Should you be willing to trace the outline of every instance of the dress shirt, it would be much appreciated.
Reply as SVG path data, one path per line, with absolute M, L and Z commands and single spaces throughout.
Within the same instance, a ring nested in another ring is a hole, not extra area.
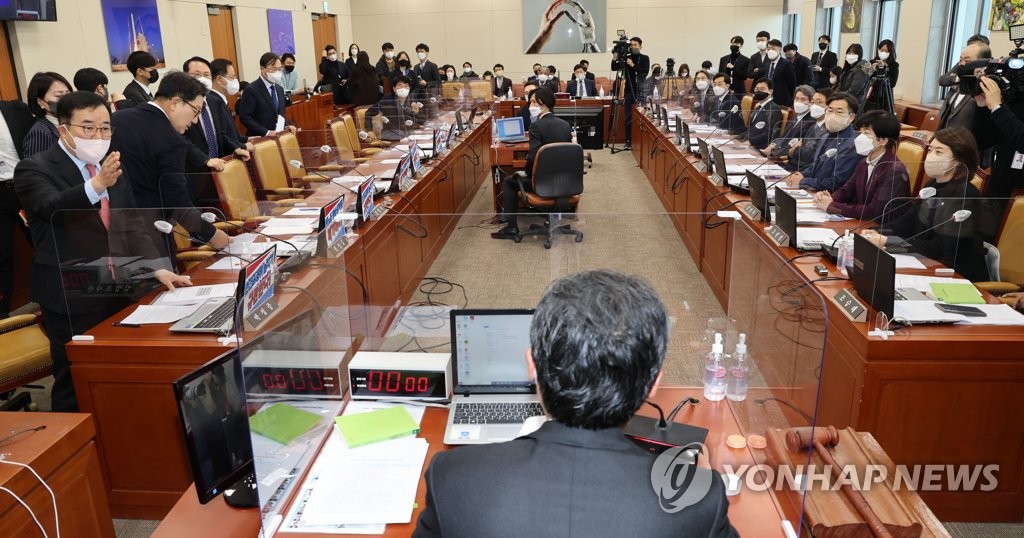
M 91 204 L 98 204 L 102 198 L 109 198 L 105 189 L 102 193 L 97 193 L 93 187 L 91 181 L 91 177 L 86 167 L 88 163 L 76 157 L 64 144 L 63 140 L 59 140 L 58 143 L 61 148 L 67 155 L 81 172 L 84 180 L 85 192 Z
M 148 86 L 144 85 L 137 80 L 133 79 L 133 83 L 134 83 L 141 87 L 144 93 L 152 100 L 153 96 L 148 87 Z
M 12 134 L 4 118 L 0 115 L 0 181 L 7 181 L 12 179 L 15 168 L 20 160 L 16 145 L 15 145 Z

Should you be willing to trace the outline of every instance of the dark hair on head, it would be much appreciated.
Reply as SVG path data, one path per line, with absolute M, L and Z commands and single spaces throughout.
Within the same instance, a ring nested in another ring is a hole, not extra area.
M 851 94 L 839 91 L 829 95 L 826 101 L 826 105 L 839 100 L 844 100 L 847 104 L 851 114 L 855 114 L 859 106 L 859 100 Z
M 784 52 L 794 51 L 798 51 L 798 46 L 794 43 L 789 43 L 782 47 Z
M 185 73 L 175 71 L 169 73 L 161 79 L 159 86 L 155 94 L 155 98 L 171 99 L 177 97 L 184 101 L 190 102 L 201 96 L 205 96 L 208 93 L 204 85 L 196 79 Z
M 128 70 L 134 78 L 138 69 L 143 68 L 148 68 L 156 66 L 158 62 L 154 55 L 144 51 L 135 51 L 128 56 L 126 63 Z
M 440 69 L 441 72 L 446 72 L 449 68 L 455 71 L 455 67 L 453 65 L 449 64 L 444 64 Z
M 963 126 L 953 126 L 938 130 L 932 139 L 948 146 L 957 161 L 964 165 L 965 174 L 958 173 L 954 175 L 954 180 L 969 180 L 979 166 L 979 152 L 976 140 L 972 132 Z
M 105 73 L 95 68 L 86 67 L 77 71 L 73 78 L 75 89 L 82 91 L 94 92 L 100 86 L 108 84 L 109 80 Z
M 556 421 L 567 426 L 595 430 L 617 427 L 628 421 L 643 404 L 653 387 L 663 363 L 668 340 L 669 322 L 665 306 L 650 285 L 640 278 L 606 270 L 582 272 L 556 280 L 546 290 L 537 307 L 531 324 L 530 339 L 538 386 L 545 410 Z
M 818 37 L 818 41 L 824 40 L 830 43 L 831 41 L 831 39 L 829 35 L 824 34 Z
M 541 86 L 532 92 L 532 95 L 539 105 L 540 103 L 550 110 L 554 109 L 556 100 L 554 94 L 550 88 L 546 86 Z
M 883 138 L 887 139 L 886 150 L 894 150 L 897 146 L 900 133 L 901 124 L 894 114 L 881 110 L 872 110 L 865 113 L 857 119 L 855 125 L 857 129 L 870 128 L 873 132 L 876 138 Z
M 643 42 L 641 38 L 637 36 L 635 36 L 631 38 L 630 41 L 634 41 L 641 45 L 643 44 Z
M 858 55 L 859 61 L 865 60 L 863 52 L 863 49 L 861 45 L 857 43 L 854 43 L 848 46 L 846 50 L 846 54 L 854 53 Z M 847 66 L 851 64 L 846 63 Z
M 775 46 L 781 48 L 783 45 L 780 39 L 772 39 L 768 41 L 768 45 L 773 46 Z
M 523 84 L 524 91 L 527 94 L 526 97 L 528 101 L 531 93 L 532 95 L 532 90 L 527 91 L 527 88 L 532 87 L 535 89 L 538 87 L 538 83 L 535 81 L 528 81 Z
M 482 74 L 482 78 L 485 78 L 489 76 L 492 77 L 494 76 L 492 72 L 493 71 L 487 70 Z
M 709 69 L 713 67 L 713 63 L 709 60 L 704 60 L 701 65 L 702 69 Z
M 402 75 L 398 75 L 393 81 L 392 87 L 394 87 L 401 83 L 407 84 L 406 85 L 411 87 L 411 81 L 409 77 Z
M 540 63 L 536 63 L 531 66 L 535 68 L 538 67 L 543 67 Z
M 415 49 L 417 52 L 421 50 L 422 50 L 429 53 L 430 49 L 428 45 L 424 43 L 419 43 L 421 44 L 416 45 Z
M 394 49 L 394 45 L 390 42 L 387 42 L 383 43 L 381 48 L 382 52 L 386 52 L 388 50 L 392 50 Z
M 752 88 L 762 83 L 766 84 L 769 90 L 773 89 L 773 83 L 770 79 L 763 77 L 758 79 L 753 83 Z
M 832 92 L 830 88 L 818 88 L 814 90 L 816 94 L 822 94 L 825 98 L 827 104 L 827 99 L 831 96 Z
M 85 109 L 91 110 L 100 107 L 106 108 L 107 105 L 104 99 L 93 91 L 81 90 L 64 95 L 58 102 L 57 107 L 57 115 L 59 123 L 64 124 L 69 124 L 75 111 Z
M 709 72 L 703 69 L 700 69 L 702 70 L 698 70 L 693 76 L 693 79 L 696 80 L 696 77 L 702 75 L 706 78 L 710 80 L 711 80 L 711 76 Z
M 968 38 L 967 43 L 969 45 L 973 43 L 978 42 L 982 43 L 989 47 L 990 43 L 989 37 L 979 33 L 972 36 Z
M 325 44 L 324 50 L 325 52 L 330 53 L 331 50 L 335 50 L 336 52 L 336 47 L 332 44 L 327 44 L 326 46 Z
M 275 62 L 280 60 L 280 56 L 275 53 L 271 52 L 267 52 L 260 56 L 259 66 L 265 68 L 270 66 Z
M 492 69 L 497 70 L 497 69 L 501 69 L 504 70 L 504 66 L 502 64 L 498 63 L 494 65 Z
M 463 64 L 463 68 L 468 67 L 472 68 L 472 66 L 471 62 L 467 61 L 466 60 Z
M 182 66 L 182 71 L 187 73 L 190 67 L 190 63 L 197 62 L 204 64 L 207 68 L 211 68 L 209 61 L 201 57 L 193 56 L 184 62 Z
M 295 55 L 292 53 L 288 52 L 281 54 L 281 59 L 282 63 L 290 59 L 293 61 L 297 61 Z
M 876 51 L 884 46 L 890 53 L 890 57 L 886 61 L 887 63 L 891 63 L 896 61 L 896 56 L 895 45 L 892 40 L 887 39 L 880 42 L 876 48 Z
M 575 64 L 573 68 L 573 72 L 574 72 L 579 69 L 583 69 L 583 66 L 580 64 Z
M 370 62 L 369 54 L 365 50 L 360 50 L 356 58 L 356 65 L 365 68 L 373 69 L 373 66 Z
M 977 44 L 979 46 L 977 55 L 979 60 L 984 59 L 992 59 L 992 52 L 990 47 L 979 41 Z
M 38 101 L 41 99 L 45 101 L 46 94 L 54 83 L 60 83 L 66 86 L 69 92 L 73 90 L 72 85 L 61 74 L 54 72 L 37 72 L 31 79 L 28 86 L 27 95 L 28 106 L 33 115 L 41 118 L 46 116 L 47 111 L 39 106 Z
M 686 71 L 689 76 L 690 66 L 686 63 L 682 63 L 679 67 L 677 72 L 681 75 L 678 76 L 682 76 L 682 71 Z
M 762 38 L 771 39 L 771 35 L 768 31 L 762 30 L 763 31 L 759 31 L 756 35 L 756 38 Z
M 736 35 L 731 38 L 730 43 L 735 43 L 741 46 L 744 45 L 744 39 L 742 36 Z
M 731 85 L 732 81 L 730 76 L 728 74 L 724 73 L 718 73 L 713 77 L 712 81 L 716 81 L 720 79 L 724 79 L 725 84 L 730 85 Z
M 837 65 L 829 69 L 829 74 L 841 75 L 843 71 L 842 67 Z
M 226 76 L 228 67 L 234 65 L 230 60 L 222 58 L 214 59 L 210 64 L 211 76 L 214 80 L 221 76 Z
M 409 60 L 410 58 L 409 54 L 405 51 L 401 51 L 397 53 L 396 52 L 395 57 L 396 61 L 400 59 L 404 56 L 405 60 Z
M 579 63 L 582 65 L 587 66 L 589 66 L 589 61 L 585 59 L 581 59 Z

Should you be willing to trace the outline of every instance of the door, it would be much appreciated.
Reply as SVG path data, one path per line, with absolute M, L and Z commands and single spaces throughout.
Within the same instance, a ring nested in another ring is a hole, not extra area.
M 14 100 L 20 98 L 17 86 L 14 67 L 9 40 L 7 22 L 0 22 L 0 100 Z
M 233 10 L 230 6 L 220 6 L 208 5 L 208 15 L 213 59 L 223 58 L 231 61 L 240 80 L 244 79 L 239 70 L 239 64 L 237 58 L 236 42 L 234 25 Z M 241 93 L 231 96 L 226 96 L 229 109 L 234 116 L 235 105 Z
M 310 64 L 313 66 L 319 66 L 325 45 L 331 44 L 338 48 L 339 59 L 343 52 L 347 51 L 347 46 L 338 43 L 336 20 L 336 16 L 329 14 L 318 14 L 314 13 L 312 16 L 312 22 L 314 42 L 314 50 L 315 56 Z

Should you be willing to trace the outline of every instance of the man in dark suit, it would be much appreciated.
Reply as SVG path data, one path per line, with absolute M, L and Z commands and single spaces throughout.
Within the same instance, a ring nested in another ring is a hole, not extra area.
M 368 132 L 376 132 L 373 126 L 374 118 L 378 115 L 383 115 L 383 124 L 380 137 L 384 140 L 397 141 L 407 136 L 424 122 L 420 113 L 422 109 L 422 103 L 414 102 L 410 96 L 411 90 L 411 81 L 403 75 L 395 79 L 392 89 L 392 93 L 385 95 L 380 101 L 369 108 L 365 114 L 364 124 L 363 128 Z
M 793 65 L 794 70 L 796 77 L 796 85 L 813 85 L 815 82 L 814 74 L 810 60 L 799 53 L 796 43 L 789 43 L 783 47 L 784 55 L 787 61 Z
M 633 37 L 630 41 L 630 50 L 624 58 L 619 58 L 617 53 L 613 53 L 613 59 L 611 63 L 611 71 L 616 72 L 623 71 L 625 76 L 625 82 L 623 105 L 625 117 L 625 143 L 623 149 L 627 150 L 631 149 L 631 140 L 632 112 L 637 98 L 642 100 L 644 85 L 650 69 L 650 61 L 648 56 L 641 53 L 642 41 L 641 37 Z
M 959 87 L 955 84 L 954 90 L 948 94 L 940 109 L 940 119 L 939 130 L 948 126 L 958 125 L 972 130 L 974 117 L 977 108 L 977 104 L 971 95 L 966 95 L 959 91 Z M 982 42 L 976 42 L 968 45 L 961 53 L 957 67 L 961 66 L 973 61 L 991 58 L 991 49 Z M 953 69 L 953 76 L 956 76 L 956 69 Z
M 768 42 L 771 40 L 770 33 L 766 31 L 761 31 L 757 33 L 755 42 L 758 52 L 750 56 L 746 77 L 750 79 L 756 80 L 767 76 L 767 70 L 764 68 L 767 61 L 767 56 Z
M 753 106 L 750 113 L 747 137 L 752 147 L 759 150 L 767 148 L 778 135 L 782 119 L 781 110 L 772 97 L 772 84 L 767 78 L 757 80 L 753 88 Z
M 103 98 L 91 92 L 78 91 L 64 96 L 58 103 L 59 141 L 48 150 L 20 163 L 15 173 L 15 188 L 24 204 L 34 243 L 32 282 L 32 299 L 40 305 L 50 345 L 53 368 L 52 411 L 75 412 L 77 407 L 65 346 L 74 334 L 82 334 L 131 302 L 130 298 L 105 298 L 76 296 L 72 289 L 65 291 L 60 265 L 75 259 L 94 260 L 106 257 L 142 256 L 154 277 L 171 289 L 177 285 L 190 285 L 188 280 L 171 273 L 169 258 L 160 249 L 135 211 L 115 211 L 134 207 L 132 192 L 127 182 L 118 180 L 121 174 L 120 154 L 116 151 L 106 155 L 111 133 L 110 115 Z M 119 281 L 119 269 L 108 264 L 92 265 L 99 282 Z
M 811 59 L 812 68 L 815 78 L 815 88 L 826 88 L 831 85 L 829 81 L 830 74 L 830 70 L 838 64 L 838 59 L 836 54 L 829 49 L 831 38 L 827 35 L 821 35 L 818 40 L 818 45 L 819 51 L 813 53 Z
M 152 54 L 142 51 L 136 51 L 129 55 L 126 63 L 129 72 L 133 74 L 134 78 L 125 88 L 123 92 L 123 100 L 115 102 L 117 110 L 133 107 L 153 100 L 148 86 L 157 82 L 160 75 L 157 69 L 157 60 Z
M 746 133 L 747 128 L 743 120 L 741 102 L 741 96 L 732 91 L 730 87 L 730 79 L 728 75 L 723 73 L 717 73 L 713 80 L 713 93 L 715 97 L 714 104 L 715 108 L 709 112 L 707 120 L 717 125 L 720 130 L 735 135 Z
M 740 51 L 744 43 L 742 36 L 736 35 L 730 41 L 730 53 L 720 58 L 718 73 L 724 74 L 729 76 L 731 80 L 731 90 L 738 95 L 743 95 L 746 93 L 745 82 L 749 65 L 749 58 L 742 54 Z
M 581 59 L 579 63 L 584 69 L 586 74 L 586 78 L 593 81 L 595 80 L 595 75 L 589 71 L 589 61 L 585 59 Z
M 209 91 L 199 115 L 199 121 L 189 126 L 184 135 L 193 144 L 188 159 L 190 171 L 223 170 L 224 164 L 222 158 L 233 155 L 247 161 L 251 156 L 244 144 L 240 144 L 236 136 L 230 136 L 221 130 L 213 115 L 209 102 L 213 87 L 211 64 L 202 57 L 194 57 L 184 62 L 183 71 L 202 83 Z
M 526 100 L 525 104 L 521 106 L 517 115 L 518 116 L 523 119 L 524 125 L 524 133 L 529 131 L 532 119 L 530 110 L 529 101 L 532 92 L 538 88 L 537 82 L 528 82 L 524 83 L 524 96 Z
M 493 77 L 491 86 L 492 96 L 499 98 L 505 98 L 509 96 L 512 89 L 512 80 L 504 76 L 504 66 L 501 64 L 495 64 L 493 68 Z
M 513 529 L 516 536 L 661 537 L 697 536 L 719 538 L 738 536 L 729 521 L 725 485 L 717 472 L 680 459 L 665 463 L 671 453 L 658 458 L 632 444 L 620 429 L 657 389 L 668 340 L 669 320 L 666 308 L 649 283 L 637 277 L 606 270 L 580 272 L 554 281 L 538 303 L 530 329 L 531 345 L 524 357 L 531 377 L 535 379 L 545 413 L 550 420 L 531 433 L 505 443 L 469 446 L 435 454 L 426 472 L 426 503 L 413 536 L 458 538 L 509 535 Z M 651 470 L 667 463 L 664 476 Z
M 809 168 L 804 172 L 795 172 L 786 178 L 790 186 L 816 191 L 826 190 L 830 192 L 837 192 L 850 177 L 860 159 L 854 143 L 856 132 L 853 125 L 859 105 L 858 99 L 845 92 L 837 92 L 830 95 L 827 100 L 824 118 L 824 126 L 828 133 L 817 147 Z
M 816 123 L 810 112 L 810 106 L 815 93 L 814 88 L 806 84 L 797 87 L 794 99 L 794 106 L 790 116 L 787 120 L 787 125 L 784 133 L 761 152 L 763 155 L 778 159 L 784 159 L 788 157 L 792 148 L 796 147 L 800 142 L 810 131 Z
M 19 100 L 0 101 L 0 163 L 0 318 L 8 317 L 11 306 L 11 296 L 13 292 L 14 274 L 13 258 L 15 229 L 21 228 L 19 212 L 22 207 L 14 191 L 13 177 L 15 168 L 23 156 L 23 142 L 27 133 L 34 123 L 35 118 L 26 105 Z
M 226 137 L 234 140 L 241 144 L 251 153 L 254 149 L 252 144 L 248 142 L 246 137 L 240 134 L 237 129 L 234 117 L 228 105 L 227 96 L 236 95 L 239 91 L 239 82 L 232 62 L 227 59 L 216 59 L 210 63 L 210 68 L 212 83 L 212 89 L 207 95 L 206 100 L 218 129 L 222 131 Z
M 764 77 L 771 81 L 774 91 L 773 100 L 778 106 L 792 107 L 793 101 L 793 94 L 797 85 L 795 72 L 792 64 L 782 57 L 782 43 L 778 40 L 770 40 L 766 62 L 763 66 Z
M 594 81 L 585 77 L 585 72 L 582 65 L 577 64 L 574 68 L 574 77 L 568 82 L 566 91 L 570 97 L 597 97 L 597 92 L 596 85 Z
M 414 94 L 423 97 L 437 93 L 440 90 L 441 78 L 437 65 L 428 59 L 430 47 L 424 43 L 420 43 L 416 47 L 418 62 L 414 66 L 413 71 L 417 78 L 419 87 Z
M 526 157 L 526 173 L 532 177 L 534 161 L 538 151 L 544 144 L 559 142 L 568 142 L 572 140 L 571 127 L 567 122 L 555 116 L 552 111 L 556 101 L 553 92 L 544 87 L 538 87 L 529 99 L 531 116 L 535 117 L 529 128 L 529 150 Z M 519 195 L 519 186 L 516 179 L 510 176 L 505 178 L 502 184 L 502 211 L 506 226 L 500 230 L 491 234 L 493 239 L 513 239 L 518 236 L 517 215 Z
M 190 198 L 185 166 L 189 143 L 182 135 L 192 123 L 197 122 L 207 91 L 201 83 L 184 73 L 171 72 L 161 82 L 153 102 L 118 112 L 111 117 L 114 131 L 111 141 L 112 150 L 120 152 L 125 176 L 133 192 L 138 208 L 163 208 L 170 211 L 164 215 L 166 220 L 173 218 L 178 220 L 193 236 L 218 248 L 224 248 L 229 242 L 227 235 L 201 219 Z
M 279 84 L 282 74 L 282 64 L 279 56 L 271 52 L 267 52 L 260 57 L 260 77 L 246 88 L 238 102 L 236 108 L 240 121 L 247 131 L 246 135 L 250 137 L 257 136 L 265 136 L 279 130 L 278 126 L 288 123 L 284 120 L 286 100 L 283 88 Z M 289 126 L 289 130 L 295 131 L 295 127 Z

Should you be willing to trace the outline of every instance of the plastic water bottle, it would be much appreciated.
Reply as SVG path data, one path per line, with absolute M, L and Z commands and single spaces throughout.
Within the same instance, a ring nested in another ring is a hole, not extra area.
M 704 382 L 704 396 L 706 400 L 713 401 L 720 401 L 726 396 L 726 382 L 727 370 L 724 363 L 724 359 L 722 337 L 722 333 L 715 333 L 715 341 L 709 354 L 705 365 Z
M 845 234 L 838 242 L 838 249 L 836 263 L 843 276 L 848 276 L 848 272 L 847 268 L 853 266 L 853 239 L 848 230 L 846 230 Z
M 728 372 L 728 378 L 726 392 L 727 397 L 733 401 L 742 401 L 746 399 L 748 391 L 748 385 L 749 357 L 747 353 L 747 346 L 745 340 L 745 334 L 740 333 Z
M 602 86 L 599 90 L 599 97 L 603 99 L 605 97 L 605 93 L 603 88 Z
M 507 99 L 509 100 L 513 100 L 514 97 L 513 94 L 511 87 L 508 91 L 507 95 Z
M 572 142 L 573 144 L 577 144 L 577 131 L 575 127 L 571 129 L 572 137 Z
M 655 87 L 654 86 L 652 95 L 654 100 L 658 100 L 660 98 L 659 91 L 657 87 Z

